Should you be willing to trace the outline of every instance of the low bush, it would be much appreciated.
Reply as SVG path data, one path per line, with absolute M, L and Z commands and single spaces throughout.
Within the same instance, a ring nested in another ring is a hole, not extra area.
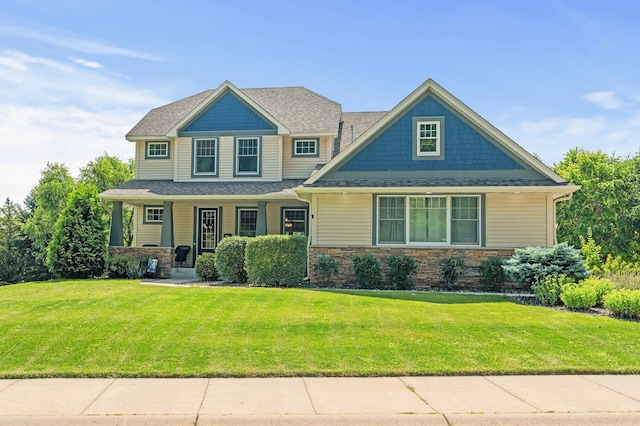
M 543 304 L 551 306 L 557 305 L 560 300 L 561 291 L 563 286 L 567 284 L 572 284 L 576 282 L 572 278 L 561 275 L 548 275 L 533 285 L 532 288 L 537 299 Z
M 116 279 L 119 278 L 138 279 L 143 275 L 143 271 L 141 269 L 141 259 L 137 259 L 128 254 L 120 254 L 106 258 L 106 272 L 108 277 Z
M 197 257 L 195 265 L 195 271 L 197 276 L 203 281 L 215 281 L 218 279 L 218 275 L 217 270 L 215 265 L 216 259 L 216 255 L 213 253 L 203 253 Z
M 504 262 L 504 271 L 519 283 L 525 286 L 531 286 L 542 281 L 546 276 L 553 275 L 559 276 L 563 275 L 570 278 L 574 281 L 578 281 L 585 278 L 589 275 L 584 262 L 579 251 L 566 243 L 562 243 L 551 247 L 529 247 L 522 249 L 516 249 L 514 255 Z
M 581 284 L 566 284 L 562 286 L 560 298 L 567 307 L 571 309 L 587 309 L 595 306 L 597 301 L 597 294 L 595 288 L 590 286 L 585 286 Z
M 441 260 L 440 262 L 442 277 L 441 281 L 445 289 L 451 289 L 455 287 L 458 282 L 459 276 L 462 273 L 467 269 L 463 258 L 457 257 L 453 257 Z
M 304 235 L 297 234 L 293 235 L 268 235 L 255 237 L 247 241 L 246 246 L 245 261 L 248 280 L 251 284 L 267 286 L 282 286 L 289 287 L 301 285 L 305 277 L 307 254 L 307 241 Z
M 619 289 L 621 290 L 616 290 L 604 296 L 604 306 L 614 314 L 622 317 L 631 318 L 640 318 L 640 290 Z
M 602 306 L 604 296 L 609 293 L 615 290 L 616 288 L 612 281 L 606 279 L 593 277 L 589 277 L 581 282 L 580 284 L 585 287 L 590 287 L 595 291 L 596 295 L 596 301 L 595 306 Z
M 491 257 L 481 262 L 479 266 L 480 280 L 482 287 L 487 291 L 492 291 L 494 292 L 501 291 L 506 281 L 506 275 L 502 266 L 503 264 L 503 259 L 496 257 Z
M 232 236 L 227 237 L 220 241 L 216 250 L 215 267 L 218 273 L 220 279 L 226 282 L 233 283 L 247 283 L 247 276 L 245 268 L 245 250 L 247 242 L 247 237 Z
M 381 288 L 381 270 L 380 263 L 372 254 L 365 254 L 360 256 L 354 256 L 352 259 L 354 272 L 356 277 L 356 281 L 359 288 L 370 289 L 376 289 Z
M 337 262 L 334 258 L 329 255 L 320 254 L 317 258 L 314 266 L 316 271 L 323 277 L 323 285 L 329 285 L 330 281 L 332 275 L 337 275 L 339 272 L 339 267 Z
M 416 260 L 412 257 L 401 254 L 389 256 L 387 261 L 389 268 L 389 281 L 392 288 L 402 290 L 408 290 L 413 288 L 413 278 L 417 272 L 418 266 Z

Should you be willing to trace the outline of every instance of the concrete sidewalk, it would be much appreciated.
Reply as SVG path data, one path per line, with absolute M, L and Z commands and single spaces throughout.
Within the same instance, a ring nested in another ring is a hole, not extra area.
M 231 378 L 161 379 L 52 379 L 0 380 L 0 425 L 273 425 L 277 424 L 350 425 L 565 425 L 640 425 L 640 375 L 582 375 L 578 376 L 498 376 L 345 378 L 285 378 L 237 379 Z

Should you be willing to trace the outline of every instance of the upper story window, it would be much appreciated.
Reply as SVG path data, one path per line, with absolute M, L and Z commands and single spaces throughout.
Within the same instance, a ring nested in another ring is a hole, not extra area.
M 153 206 L 144 206 L 144 218 L 143 222 L 146 224 L 157 224 L 162 223 L 163 217 L 163 207 Z
M 315 138 L 309 139 L 293 139 L 293 156 L 296 157 L 319 157 L 319 139 Z
M 212 138 L 210 139 L 194 139 L 193 146 L 193 175 L 198 176 L 202 175 L 209 176 L 216 176 L 217 174 L 218 147 L 216 138 Z
M 242 175 L 256 176 L 260 175 L 260 169 L 261 141 L 259 137 L 244 137 L 235 139 L 235 175 L 244 176 Z
M 440 155 L 440 123 L 436 121 L 428 121 L 424 122 L 420 121 L 417 124 L 418 128 L 417 129 L 418 136 L 417 141 L 417 155 L 420 156 Z
M 169 142 L 161 141 L 159 142 L 146 142 L 146 146 L 145 157 L 147 159 L 169 159 Z

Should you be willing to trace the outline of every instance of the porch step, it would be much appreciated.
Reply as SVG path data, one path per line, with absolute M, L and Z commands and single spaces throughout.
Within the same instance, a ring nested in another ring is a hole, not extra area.
M 175 267 L 171 269 L 171 278 L 196 278 L 195 268 L 179 267 Z

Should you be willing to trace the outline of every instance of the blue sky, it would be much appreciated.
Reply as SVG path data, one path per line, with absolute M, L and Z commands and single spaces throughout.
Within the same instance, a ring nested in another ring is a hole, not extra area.
M 288 86 L 304 86 L 342 104 L 344 111 L 389 110 L 430 77 L 526 149 L 540 156 L 549 166 L 559 161 L 570 148 L 600 149 L 623 156 L 637 153 L 640 143 L 640 30 L 636 20 L 640 14 L 640 2 L 625 0 L 593 1 L 589 0 L 381 1 L 272 1 L 0 0 L 0 148 L 0 198 L 20 202 L 37 182 L 48 161 L 65 163 L 75 177 L 80 167 L 105 152 L 123 159 L 133 157 L 133 145 L 123 137 L 149 109 L 219 86 L 226 79 L 241 88 Z

